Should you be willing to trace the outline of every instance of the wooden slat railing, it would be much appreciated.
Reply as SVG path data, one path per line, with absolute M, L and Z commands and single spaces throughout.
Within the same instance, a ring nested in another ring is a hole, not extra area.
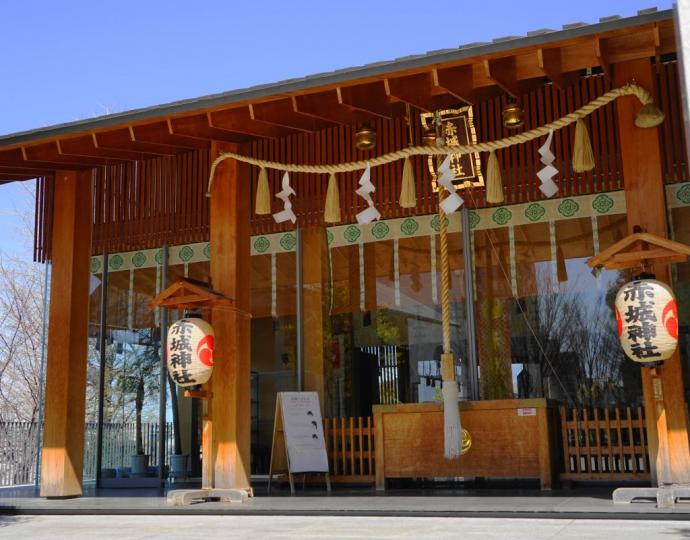
M 560 407 L 560 414 L 563 452 L 563 469 L 560 475 L 561 480 L 589 481 L 650 480 L 648 447 L 643 408 L 624 407 L 609 409 L 572 409 Z
M 337 483 L 373 483 L 375 479 L 374 429 L 372 417 L 348 417 L 328 418 L 324 420 L 324 433 L 327 443 L 327 450 L 332 480 Z

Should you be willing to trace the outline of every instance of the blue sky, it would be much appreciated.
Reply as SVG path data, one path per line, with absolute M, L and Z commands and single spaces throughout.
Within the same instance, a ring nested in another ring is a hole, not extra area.
M 405 1 L 266 1 L 240 2 L 207 0 L 198 2 L 128 0 L 0 2 L 0 135 L 38 127 L 336 69 L 510 35 L 523 35 L 528 31 L 543 28 L 560 29 L 563 24 L 578 22 L 596 23 L 600 17 L 616 14 L 628 16 L 653 5 L 650 0 L 622 0 L 563 2 L 501 0 L 477 2 L 437 0 L 433 2 Z M 15 186 L 1 186 L 0 191 L 0 250 L 30 255 L 14 233 L 14 208 L 21 203 L 22 190 Z M 670 8 L 672 1 L 656 1 L 658 9 Z

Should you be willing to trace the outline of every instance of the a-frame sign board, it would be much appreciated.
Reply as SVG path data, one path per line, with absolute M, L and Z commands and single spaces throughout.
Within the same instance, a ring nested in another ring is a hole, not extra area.
M 276 400 L 276 404 L 268 486 L 270 492 L 273 476 L 279 474 L 288 474 L 291 494 L 295 495 L 294 474 L 324 473 L 327 489 L 330 493 L 331 488 L 327 452 L 319 401 L 317 392 L 278 392 Z

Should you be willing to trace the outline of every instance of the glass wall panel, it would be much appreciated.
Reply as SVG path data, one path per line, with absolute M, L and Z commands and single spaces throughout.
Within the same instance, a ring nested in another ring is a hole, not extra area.
M 639 369 L 625 359 L 619 347 L 612 307 L 617 288 L 628 278 L 624 272 L 603 271 L 593 273 L 586 263 L 587 259 L 623 237 L 626 230 L 626 216 L 620 215 L 520 225 L 475 232 L 477 338 L 480 360 L 480 379 L 483 399 L 546 397 L 564 402 L 593 406 L 602 406 L 624 401 L 632 405 L 640 400 Z
M 440 401 L 440 355 L 442 351 L 440 296 L 440 244 L 437 236 L 411 236 L 330 248 L 333 293 L 330 326 L 332 345 L 332 369 L 327 371 L 329 388 L 338 390 L 329 392 L 326 408 L 328 416 L 369 416 L 374 404 Z M 456 358 L 459 384 L 462 397 L 468 396 L 464 302 L 462 237 L 460 233 L 450 233 L 449 238 L 451 277 L 451 325 L 452 345 Z
M 268 473 L 273 431 L 276 394 L 281 391 L 293 391 L 297 389 L 296 311 L 296 253 L 278 253 L 251 256 L 251 303 L 252 309 L 251 332 L 251 368 L 252 383 L 251 387 L 252 441 L 252 472 L 256 474 Z
M 123 486 L 130 480 L 157 476 L 158 456 L 159 383 L 160 371 L 160 332 L 156 325 L 154 314 L 147 306 L 156 293 L 157 274 L 155 268 L 133 268 L 126 270 L 114 270 L 108 274 L 107 301 L 108 309 L 107 316 L 103 408 L 103 444 L 101 477 L 105 480 L 120 479 Z M 117 255 L 110 259 L 117 263 L 121 261 L 121 256 Z
M 678 302 L 679 328 L 679 347 L 685 381 L 685 395 L 686 401 L 690 401 L 690 262 L 685 262 L 672 265 L 673 288 Z M 673 239 L 684 244 L 690 245 L 690 206 L 670 209 L 670 219 Z

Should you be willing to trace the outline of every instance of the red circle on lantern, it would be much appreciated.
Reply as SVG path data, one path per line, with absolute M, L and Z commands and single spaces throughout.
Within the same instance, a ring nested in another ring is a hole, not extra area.
M 197 355 L 201 363 L 209 367 L 213 367 L 213 359 L 214 339 L 214 335 L 208 335 L 199 341 L 197 348 Z
M 618 309 L 616 307 L 615 309 L 617 332 L 619 337 L 622 336 L 623 332 L 623 323 L 621 315 Z
M 671 337 L 677 340 L 678 338 L 678 317 L 677 304 L 674 298 L 667 303 L 662 312 L 662 322 L 668 333 Z

